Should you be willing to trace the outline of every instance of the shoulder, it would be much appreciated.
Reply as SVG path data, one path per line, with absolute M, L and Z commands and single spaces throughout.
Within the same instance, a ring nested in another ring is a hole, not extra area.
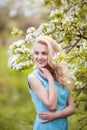
M 33 74 L 35 73 L 32 73 L 28 74 L 28 82 L 35 81 L 33 80 L 37 77 Z
M 28 78 L 27 76 L 29 86 L 30 88 L 34 88 L 35 84 L 37 81 L 36 76 L 32 73 L 28 74 Z
M 36 73 L 33 73 L 33 72 L 29 74 L 28 77 L 28 84 L 30 85 L 30 89 L 31 87 L 34 91 L 35 90 L 37 89 L 37 85 L 38 87 L 41 86 L 41 82 L 39 78 L 37 77 Z
M 35 74 L 33 74 L 37 71 L 35 69 L 33 72 L 29 73 L 27 77 L 28 77 L 28 80 L 30 80 L 35 77 Z
M 37 70 L 32 71 L 34 72 L 28 74 L 28 82 L 30 83 L 34 83 L 39 81 L 38 73 Z

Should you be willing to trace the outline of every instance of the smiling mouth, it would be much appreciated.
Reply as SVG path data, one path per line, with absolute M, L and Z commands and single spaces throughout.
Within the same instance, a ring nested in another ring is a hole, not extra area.
M 45 62 L 43 61 L 36 61 L 40 64 L 43 64 Z
M 39 64 L 43 64 L 45 62 L 38 62 Z

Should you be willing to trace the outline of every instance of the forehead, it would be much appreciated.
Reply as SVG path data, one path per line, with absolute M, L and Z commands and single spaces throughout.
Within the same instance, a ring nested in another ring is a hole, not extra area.
M 47 51 L 47 45 L 42 43 L 36 43 L 34 49 L 36 51 Z

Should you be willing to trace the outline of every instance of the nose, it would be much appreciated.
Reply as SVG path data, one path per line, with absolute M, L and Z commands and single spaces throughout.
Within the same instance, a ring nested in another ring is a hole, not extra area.
M 38 56 L 38 59 L 42 59 L 42 55 L 40 53 Z

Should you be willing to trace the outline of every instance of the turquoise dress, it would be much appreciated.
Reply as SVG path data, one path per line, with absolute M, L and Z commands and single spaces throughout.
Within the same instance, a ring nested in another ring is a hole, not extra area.
M 38 117 L 38 113 L 44 111 L 49 110 L 40 100 L 35 94 L 33 90 L 29 87 L 29 90 L 31 95 L 34 102 L 34 103 L 37 113 L 33 128 L 33 130 L 68 130 L 68 121 L 66 117 L 62 118 L 58 118 L 43 124 L 41 122 L 45 119 L 42 119 Z M 58 93 L 58 100 L 57 107 L 57 111 L 59 111 L 63 109 L 67 106 L 67 102 L 69 94 L 69 90 L 68 89 L 63 87 L 59 84 L 57 83 L 59 82 L 54 81 L 56 88 L 56 89 Z M 47 79 L 43 78 L 40 74 L 38 70 L 34 70 L 36 71 L 31 72 L 37 76 L 47 91 L 49 90 L 48 86 L 48 82 Z

